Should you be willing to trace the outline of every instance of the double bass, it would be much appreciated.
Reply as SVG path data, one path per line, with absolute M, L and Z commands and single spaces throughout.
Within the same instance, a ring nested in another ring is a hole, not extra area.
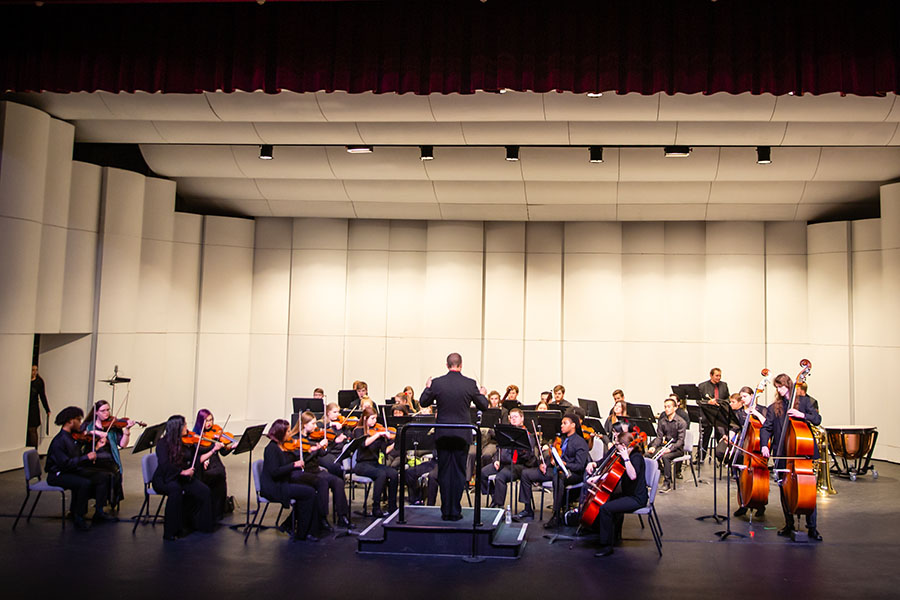
M 765 507 L 768 501 L 769 491 L 769 478 L 768 459 L 761 455 L 760 434 L 761 424 L 758 418 L 752 414 L 757 404 L 757 398 L 764 393 L 768 382 L 769 369 L 762 369 L 761 374 L 763 378 L 757 386 L 746 414 L 741 433 L 737 443 L 741 452 L 735 454 L 732 464 L 732 469 L 738 482 L 738 498 L 741 507 L 759 509 Z
M 803 419 L 787 416 L 782 432 L 779 456 L 787 460 L 781 483 L 787 509 L 791 514 L 804 515 L 810 514 L 816 509 L 817 479 L 814 468 L 815 438 L 808 424 Z M 798 404 L 796 390 L 806 379 L 811 370 L 811 363 L 807 358 L 800 361 L 801 368 L 791 392 L 790 406 L 796 409 Z
M 579 510 L 582 524 L 590 527 L 595 521 L 600 509 L 610 498 L 622 476 L 627 471 L 617 452 L 613 448 L 597 467 L 596 474 L 585 480 L 584 484 L 586 491 Z M 647 435 L 641 431 L 634 431 L 632 440 L 628 446 L 630 448 L 646 441 Z

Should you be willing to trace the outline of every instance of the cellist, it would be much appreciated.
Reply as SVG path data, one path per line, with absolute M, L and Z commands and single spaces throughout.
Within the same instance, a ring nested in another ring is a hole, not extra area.
M 782 440 L 785 426 L 789 417 L 803 419 L 812 425 L 820 425 L 821 417 L 807 396 L 797 396 L 791 406 L 791 399 L 793 387 L 793 382 L 787 374 L 781 373 L 774 380 L 776 395 L 775 401 L 768 408 L 767 417 L 760 431 L 761 454 L 767 458 L 772 454 L 768 445 L 770 440 Z M 785 520 L 785 527 L 778 531 L 778 535 L 790 537 L 795 527 L 794 515 L 788 510 L 784 490 L 782 486 L 781 491 L 781 499 Z M 823 538 L 817 529 L 817 511 L 814 507 L 812 512 L 806 516 L 806 522 L 809 538 L 820 542 Z M 776 470 L 784 470 L 787 461 L 778 458 L 775 463 Z M 819 450 L 817 445 L 814 449 L 814 459 L 819 459 Z
M 613 445 L 608 452 L 617 452 L 624 465 L 626 477 L 621 478 L 617 494 L 601 506 L 592 525 L 597 531 L 601 545 L 594 557 L 604 557 L 613 554 L 613 545 L 621 540 L 621 529 L 625 514 L 646 506 L 649 499 L 645 473 L 646 467 L 643 456 L 638 444 L 632 445 L 633 435 L 627 431 L 627 425 L 620 420 L 612 426 Z M 586 472 L 589 476 L 598 465 L 595 461 L 586 466 Z

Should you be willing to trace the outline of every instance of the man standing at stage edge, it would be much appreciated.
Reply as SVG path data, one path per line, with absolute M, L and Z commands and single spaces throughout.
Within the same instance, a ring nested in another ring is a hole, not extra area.
M 461 355 L 453 352 L 447 356 L 446 364 L 449 371 L 446 375 L 433 379 L 429 378 L 420 399 L 421 406 L 426 407 L 436 403 L 437 407 L 436 424 L 470 424 L 470 406 L 473 401 L 480 410 L 486 410 L 489 406 L 485 387 L 477 388 L 476 381 L 461 374 L 462 362 Z M 456 521 L 462 518 L 461 499 L 466 483 L 466 465 L 469 445 L 472 439 L 472 433 L 464 430 L 435 428 L 435 445 L 437 454 L 438 470 L 437 478 L 441 496 L 441 507 L 442 519 L 446 521 Z

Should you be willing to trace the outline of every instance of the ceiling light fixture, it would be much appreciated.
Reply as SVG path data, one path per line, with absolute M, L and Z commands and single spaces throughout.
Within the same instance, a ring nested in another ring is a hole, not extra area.
M 756 148 L 757 154 L 757 164 L 771 164 L 771 146 L 759 146 Z
M 434 160 L 433 146 L 429 145 L 420 146 L 420 157 L 422 161 L 430 160 Z
M 519 161 L 519 146 L 506 146 L 506 161 Z
M 273 145 L 268 144 L 264 144 L 260 146 L 259 159 L 264 160 L 273 160 Z
M 587 93 L 587 97 L 592 98 L 597 98 L 602 97 L 603 93 L 601 92 L 594 92 L 590 93 Z
M 689 146 L 676 146 L 665 146 L 664 151 L 665 157 L 669 158 L 676 157 L 687 157 L 690 155 L 691 149 Z
M 373 153 L 373 147 L 366 145 L 347 145 L 346 148 L 348 153 Z
M 603 146 L 591 146 L 589 149 L 590 155 L 590 159 L 589 159 L 591 163 L 603 163 Z

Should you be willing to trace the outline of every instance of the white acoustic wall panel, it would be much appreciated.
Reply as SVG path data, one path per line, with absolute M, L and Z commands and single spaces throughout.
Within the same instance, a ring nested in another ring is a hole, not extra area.
M 67 230 L 61 226 L 44 224 L 41 228 L 40 241 L 40 261 L 38 273 L 38 283 L 36 299 L 34 328 L 36 332 L 51 333 L 57 333 L 61 331 L 61 322 L 63 306 L 63 294 L 67 241 Z
M 900 185 L 892 184 L 881 187 L 881 217 L 882 281 L 884 298 L 897 300 L 900 296 Z M 883 321 L 885 340 L 886 345 L 893 347 L 900 347 L 900 311 L 896 310 L 887 311 L 883 316 Z
M 710 253 L 706 258 L 706 269 L 705 282 L 700 289 L 679 288 L 676 293 L 688 299 L 692 298 L 704 306 L 702 339 L 708 342 L 721 343 L 763 343 L 765 333 L 765 295 L 766 285 L 765 258 L 762 254 L 724 255 Z
M 147 418 L 140 417 L 148 422 L 161 422 L 173 414 L 183 414 L 197 408 L 195 404 L 195 379 L 198 335 L 194 333 L 170 333 L 165 335 L 165 392 L 154 399 Z M 217 419 L 222 416 L 217 407 L 213 411 Z
M 0 404 L 3 408 L 4 417 L 0 422 L 0 431 L 3 435 L 0 444 L 0 469 L 7 470 L 22 467 L 22 450 L 27 422 L 28 403 L 24 400 L 29 397 L 30 385 L 30 370 L 34 338 L 33 333 L 13 334 L 0 332 L 0 353 L 4 358 L 0 363 L 0 381 L 5 382 L 0 391 Z M 55 411 L 64 400 L 61 396 L 58 402 L 49 395 L 51 410 Z
M 348 255 L 346 309 L 346 331 L 348 335 L 361 336 L 385 336 L 386 332 L 389 252 L 376 250 L 355 251 L 351 250 Z
M 686 254 L 666 254 L 664 263 L 665 273 L 663 282 L 664 292 L 657 299 L 662 310 L 665 326 L 660 332 L 661 340 L 671 342 L 698 342 L 703 340 L 706 300 L 698 294 L 677 293 L 683 290 L 703 290 L 706 282 L 706 257 L 702 255 Z M 701 231 L 699 239 L 704 239 Z
M 853 424 L 864 426 L 874 426 L 878 428 L 879 436 L 874 453 L 875 458 L 896 462 L 900 461 L 900 428 L 897 423 L 900 416 L 896 402 L 884 400 L 884 383 L 885 365 L 900 365 L 900 349 L 896 348 L 856 346 L 854 350 L 854 358 L 855 374 L 854 379 L 856 404 Z
M 480 339 L 482 334 L 482 290 L 483 254 L 479 252 L 434 251 L 427 253 L 426 260 L 425 288 L 422 294 L 423 308 L 423 322 L 427 328 L 428 337 Z M 432 239 L 430 226 L 429 231 L 429 245 Z
M 622 341 L 576 341 L 566 340 L 563 349 L 563 379 L 566 390 L 566 398 L 576 406 L 579 397 L 598 401 L 601 414 L 605 415 L 608 407 L 612 405 L 611 394 L 614 389 L 622 388 L 623 382 L 623 368 Z M 530 399 L 538 400 L 537 394 L 532 394 Z
M 230 413 L 235 421 L 246 420 L 248 385 L 248 376 L 250 360 L 250 335 L 246 333 L 205 333 L 199 333 L 196 393 L 195 403 L 197 407 L 210 407 L 220 418 Z
M 730 392 L 735 393 L 744 385 L 754 388 L 762 377 L 761 372 L 762 368 L 770 368 L 770 378 L 781 371 L 773 370 L 787 363 L 779 362 L 777 352 L 775 357 L 767 356 L 767 348 L 764 341 L 757 343 L 743 343 L 725 342 L 704 344 L 700 354 L 697 359 L 695 368 L 691 374 L 679 374 L 683 382 L 701 382 L 709 379 L 709 371 L 713 368 L 722 368 L 723 380 L 728 383 Z M 792 350 L 788 358 L 796 364 L 798 352 Z
M 169 392 L 166 354 L 167 346 L 167 335 L 163 333 L 138 333 L 133 336 L 133 368 L 125 374 L 133 379 L 129 384 L 116 386 L 116 407 L 121 407 L 128 394 L 128 411 L 118 413 L 153 424 L 160 421 L 149 421 L 144 415 L 149 413 L 161 420 L 165 419 L 173 413 L 160 416 L 153 414 L 157 410 L 156 405 Z M 196 412 L 192 404 L 185 404 L 173 408 L 188 419 L 188 428 L 192 427 Z M 133 441 L 138 441 L 136 436 Z M 141 430 L 135 430 L 136 434 Z
M 851 256 L 852 266 L 853 343 L 862 346 L 883 346 L 884 338 L 880 317 L 891 303 L 885 304 L 883 299 L 882 272 L 882 251 L 854 251 Z M 854 227 L 853 234 L 855 240 L 856 227 Z
M 95 385 L 91 401 L 97 401 L 103 399 L 111 401 L 111 390 L 109 385 L 97 382 L 103 379 L 110 379 L 114 374 L 116 365 L 118 366 L 120 375 L 126 377 L 135 377 L 142 378 L 143 374 L 139 372 L 139 366 L 136 358 L 135 345 L 135 334 L 131 332 L 100 332 L 97 336 L 97 340 L 94 377 Z M 117 398 L 121 390 L 116 390 Z
M 666 328 L 665 307 L 667 289 L 665 283 L 665 256 L 661 254 L 627 254 L 622 256 L 622 292 L 624 308 L 624 339 L 628 341 L 641 342 L 660 341 Z
M 384 396 L 380 398 L 371 397 L 379 403 L 385 399 L 401 391 L 408 385 L 413 387 L 416 399 L 420 396 L 427 378 L 431 372 L 426 366 L 423 360 L 423 338 L 406 338 L 386 337 L 385 381 Z M 371 381 L 365 380 L 369 383 L 370 396 L 372 392 Z
M 167 318 L 167 331 L 182 333 L 197 333 L 199 323 L 200 283 L 202 248 L 200 242 L 178 241 L 172 244 L 172 265 L 169 286 L 169 296 L 166 314 Z M 183 215 L 177 215 L 176 224 L 183 219 Z
M 291 282 L 290 333 L 310 335 L 344 335 L 347 269 L 347 250 L 317 249 L 293 250 Z
M 348 233 L 348 250 L 388 250 L 390 237 L 390 221 L 380 220 L 354 220 L 349 222 Z
M 426 250 L 430 252 L 445 251 L 459 251 L 482 252 L 484 245 L 484 228 L 482 223 L 476 222 L 445 221 L 447 222 L 429 222 L 426 239 Z
M 561 253 L 528 253 L 525 260 L 525 340 L 562 340 L 562 288 L 563 266 Z
M 206 217 L 205 240 L 203 255 L 203 280 L 201 286 L 200 331 L 212 333 L 249 333 L 250 327 L 252 294 L 254 225 L 252 220 L 234 219 L 222 217 Z
M 585 254 L 566 254 L 565 259 L 564 338 L 568 341 L 596 341 L 615 342 L 623 339 L 624 308 L 622 290 L 622 255 L 617 253 Z M 570 237 L 567 233 L 567 244 Z
M 51 118 L 49 125 L 45 179 L 45 187 L 43 211 L 43 223 L 63 227 L 67 226 L 69 218 L 69 207 L 71 191 L 73 142 L 74 138 L 74 125 Z
M 427 377 L 435 377 L 447 374 L 446 359 L 449 354 L 455 352 L 463 356 L 462 373 L 468 377 L 475 379 L 478 385 L 483 385 L 483 361 L 481 347 L 481 340 L 477 338 L 453 338 L 427 337 L 422 339 L 422 370 L 425 376 L 418 386 L 414 384 L 417 394 L 421 395 L 421 387 Z
M 287 249 L 270 249 L 258 248 L 254 251 L 250 329 L 253 333 L 266 334 L 286 334 L 288 329 L 290 302 L 291 251 Z
M 562 383 L 564 386 L 562 368 L 563 359 L 562 352 L 563 348 L 561 341 L 550 341 L 530 340 L 526 339 L 524 343 L 524 376 L 523 383 L 528 399 L 533 402 L 539 401 L 539 394 L 543 391 L 552 391 L 553 386 Z
M 386 340 L 385 336 L 372 337 L 352 336 L 348 335 L 344 337 L 343 370 L 343 380 L 341 389 L 350 389 L 353 381 L 360 380 L 367 382 L 369 397 L 381 405 L 386 397 L 386 393 L 394 394 L 393 390 L 388 392 L 385 388 Z
M 50 116 L 34 108 L 3 101 L 0 105 L 0 147 L 3 153 L 3 160 L 0 166 L 0 216 L 9 217 L 35 222 L 41 222 L 44 212 L 44 196 L 46 184 L 45 176 L 48 157 L 48 147 L 50 132 Z
M 807 260 L 805 256 L 795 255 L 768 255 L 766 259 L 766 316 L 767 338 L 769 343 L 781 343 L 785 344 L 803 342 L 807 340 L 808 328 Z
M 168 330 L 170 287 L 173 265 L 173 242 L 146 238 L 142 239 L 140 259 L 140 285 L 137 305 L 134 307 L 137 313 L 136 322 L 136 331 L 162 333 Z
M 424 251 L 426 247 L 427 229 L 427 223 L 418 221 L 398 220 L 391 222 L 389 245 L 389 249 L 393 251 Z
M 504 340 L 524 340 L 525 306 L 525 254 L 521 252 L 487 252 L 485 256 L 484 333 L 485 339 Z M 521 366 L 521 351 L 517 362 Z
M 809 253 L 807 258 L 808 276 L 808 286 L 809 340 L 811 344 L 840 345 L 846 347 L 849 342 L 849 224 L 845 222 L 815 224 L 808 226 Z
M 813 363 L 813 369 L 807 380 L 809 395 L 817 399 L 824 426 L 852 423 L 850 378 L 850 347 L 846 345 L 833 345 L 815 344 L 810 346 L 808 359 Z M 856 403 L 865 402 L 868 399 L 857 399 Z M 791 376 L 794 380 L 799 367 Z
M 524 385 L 524 340 L 520 339 L 484 339 L 484 364 L 483 381 L 487 389 L 500 391 L 501 397 L 505 394 L 507 385 L 514 384 L 520 388 L 519 401 L 525 403 L 535 403 L 530 399 L 535 395 L 533 390 L 525 390 Z
M 80 162 L 73 160 L 71 170 L 70 194 L 68 212 L 68 228 L 95 232 L 99 231 L 100 203 L 102 190 L 103 172 L 102 168 L 96 165 Z
M 289 353 L 286 392 L 286 397 L 311 397 L 314 389 L 319 386 L 324 389 L 329 400 L 336 402 L 339 389 L 349 389 L 349 384 L 345 385 L 343 371 L 344 340 L 342 335 L 321 336 L 317 335 L 289 335 Z
M 348 219 L 331 219 L 297 218 L 293 220 L 293 237 L 292 248 L 297 249 L 315 249 L 346 250 L 348 246 Z
M 99 214 L 103 172 L 99 166 L 73 161 L 72 166 L 66 242 L 64 279 L 60 326 L 61 332 L 89 332 L 93 327 L 98 242 Z
M 426 266 L 426 256 L 425 252 L 403 251 L 393 251 L 388 253 L 386 303 L 386 335 L 390 338 L 413 338 L 422 335 L 427 329 L 423 320 L 423 295 L 425 288 Z M 395 233 L 392 226 L 392 240 Z
M 270 421 L 284 416 L 292 411 L 290 400 L 286 395 L 288 335 L 260 334 L 255 333 L 250 335 L 249 371 L 247 397 L 246 420 Z
M 51 419 L 65 406 L 74 405 L 82 407 L 89 403 L 89 387 L 91 375 L 90 365 L 91 357 L 91 336 L 86 334 L 62 334 L 60 335 L 42 335 L 40 341 L 39 371 L 46 384 L 46 391 L 51 410 Z M 51 436 L 55 430 L 51 420 Z

